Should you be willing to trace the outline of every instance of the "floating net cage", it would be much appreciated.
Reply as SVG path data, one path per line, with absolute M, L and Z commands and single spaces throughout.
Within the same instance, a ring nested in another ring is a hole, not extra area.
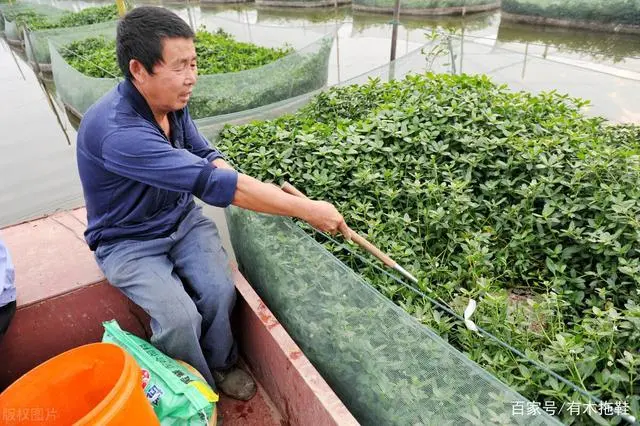
M 116 20 L 69 28 L 57 28 L 44 30 L 32 31 L 24 30 L 25 50 L 28 59 L 32 64 L 37 63 L 42 71 L 51 71 L 51 56 L 49 46 L 49 40 L 60 46 L 64 46 L 75 41 L 84 39 L 89 37 L 104 36 L 110 38 L 115 38 Z
M 226 212 L 233 248 L 243 273 L 335 391 L 362 424 L 418 425 L 423 424 L 562 424 L 543 411 L 527 410 L 535 405 L 474 363 L 375 290 L 368 282 L 342 263 L 291 220 L 259 214 L 231 207 Z M 385 81 L 427 71 L 447 73 L 488 74 L 494 81 L 506 83 L 514 89 L 534 92 L 556 90 L 587 98 L 594 96 L 594 86 L 613 80 L 608 86 L 598 88 L 600 107 L 606 108 L 606 98 L 611 87 L 621 81 L 608 74 L 539 57 L 528 57 L 521 52 L 497 47 L 494 40 L 467 40 L 461 37 L 452 36 L 425 45 L 391 63 L 337 85 L 363 84 L 373 77 Z M 200 132 L 216 144 L 220 131 L 224 126 L 276 118 L 300 110 L 321 90 L 302 96 L 251 110 L 197 121 Z M 630 86 L 622 91 L 638 93 L 640 82 L 626 81 Z
M 197 126 L 202 134 L 215 144 L 221 129 L 228 124 L 243 124 L 258 120 L 272 119 L 288 113 L 293 113 L 305 105 L 317 94 L 326 88 L 323 88 L 278 102 L 247 110 L 223 115 L 195 120 Z M 396 78 L 402 78 L 412 72 L 423 72 L 427 63 L 422 52 L 425 47 L 420 47 L 387 64 L 375 68 L 367 72 L 337 84 L 335 86 L 366 83 L 371 78 L 378 78 L 385 80 Z
M 527 425 L 560 424 L 553 418 L 540 411 L 537 415 L 517 414 L 514 407 L 527 407 L 528 401 L 478 366 L 373 289 L 369 284 L 334 257 L 290 220 L 260 215 L 231 207 L 227 213 L 234 249 L 243 272 L 321 373 L 362 424 L 520 424 Z M 390 79 L 428 70 L 453 73 L 483 73 L 514 88 L 535 91 L 556 89 L 593 100 L 595 86 L 602 93 L 620 81 L 608 74 L 500 48 L 495 43 L 452 37 L 445 44 L 431 43 L 393 62 L 339 85 L 364 83 L 370 78 Z M 305 106 L 318 91 L 317 87 L 300 94 L 235 111 L 219 104 L 221 114 L 196 120 L 200 131 L 214 142 L 222 126 L 277 117 Z M 68 93 L 64 95 L 56 79 L 61 96 L 88 107 L 94 100 L 73 99 L 73 85 L 85 84 L 69 71 Z M 64 65 L 74 71 L 58 53 L 57 41 L 50 39 L 52 65 L 64 75 Z M 86 85 L 105 84 L 97 91 L 104 93 L 116 83 L 117 79 L 91 79 Z M 638 83 L 625 80 L 623 91 L 638 93 Z M 215 85 L 207 86 L 202 77 L 197 85 L 211 91 Z M 444 46 L 445 53 L 429 56 L 433 52 Z M 319 36 L 321 40 L 331 40 L 332 35 Z M 553 81 L 543 76 L 554 75 Z
M 351 3 L 351 0 L 255 0 L 256 4 L 259 6 L 284 7 L 299 8 L 322 7 L 335 7 Z
M 236 208 L 229 208 L 226 213 L 234 250 L 243 273 L 321 374 L 362 425 L 449 425 L 472 424 L 553 425 L 561 423 L 544 412 L 534 415 L 520 414 L 514 407 L 527 407 L 529 402 L 447 343 L 381 294 L 291 221 L 283 218 L 262 215 Z
M 359 84 L 367 82 L 371 78 L 390 79 L 403 77 L 410 73 L 430 71 L 438 73 L 469 74 L 486 74 L 496 82 L 507 84 L 512 90 L 526 90 L 534 93 L 553 90 L 593 101 L 587 112 L 591 115 L 604 117 L 613 122 L 632 122 L 640 111 L 635 94 L 640 92 L 640 81 L 635 79 L 624 70 L 610 70 L 613 74 L 602 71 L 601 67 L 591 67 L 581 62 L 562 57 L 546 58 L 540 54 L 527 54 L 523 45 L 512 49 L 499 46 L 494 38 L 449 36 L 441 38 L 437 41 L 427 43 L 390 63 L 376 68 L 346 81 L 342 81 L 337 85 Z M 276 118 L 287 113 L 293 113 L 306 104 L 319 91 L 315 91 L 291 99 L 236 113 L 196 120 L 201 132 L 214 143 L 225 124 L 244 124 L 252 121 Z
M 351 15 L 350 1 L 348 5 L 344 5 L 338 8 L 332 7 L 307 10 L 303 8 L 279 7 L 269 7 L 257 8 L 256 13 L 257 22 L 266 25 L 272 24 L 289 26 L 294 25 L 299 26 L 323 23 L 334 23 L 349 20 Z
M 43 71 L 50 71 L 51 60 L 49 51 L 48 40 L 51 39 L 62 45 L 94 34 L 101 34 L 104 28 L 111 28 L 116 26 L 117 10 L 114 5 L 104 5 L 96 7 L 87 7 L 79 11 L 68 10 L 62 15 L 65 19 L 52 22 L 56 28 L 38 29 L 23 27 L 24 34 L 25 50 L 28 60 L 33 64 L 37 63 Z
M 502 19 L 528 23 L 599 30 L 640 34 L 640 3 L 636 1 L 620 0 L 605 1 L 601 0 L 502 0 Z
M 24 39 L 23 32 L 25 28 L 25 21 L 37 17 L 48 20 L 54 20 L 63 16 L 67 11 L 44 4 L 22 3 L 13 3 L 11 4 L 0 4 L 0 12 L 2 15 L 5 36 L 8 42 L 13 45 L 21 45 Z
M 205 26 L 212 31 L 220 28 L 239 41 L 245 41 L 266 47 L 289 45 L 295 48 L 306 42 L 305 46 L 275 61 L 260 67 L 232 73 L 200 75 L 189 105 L 193 118 L 210 117 L 244 110 L 276 102 L 316 90 L 326 85 L 328 74 L 328 64 L 335 33 L 322 34 L 307 30 L 252 25 L 250 29 L 243 23 L 209 17 Z M 102 36 L 109 40 L 115 39 L 115 23 L 105 23 L 71 29 L 64 34 L 48 38 L 52 71 L 58 94 L 66 107 L 79 117 L 95 102 L 118 83 L 120 77 L 98 78 L 85 75 L 70 65 L 61 54 L 70 42 L 96 36 Z
M 470 13 L 484 12 L 500 8 L 500 2 L 496 0 L 400 0 L 401 13 L 403 16 L 410 15 L 464 15 Z M 394 10 L 395 4 L 395 0 L 353 0 L 353 11 L 360 11 L 392 14 Z
M 201 0 L 200 3 L 205 6 L 209 5 L 210 6 L 220 5 L 227 4 L 241 4 L 246 3 L 250 0 Z

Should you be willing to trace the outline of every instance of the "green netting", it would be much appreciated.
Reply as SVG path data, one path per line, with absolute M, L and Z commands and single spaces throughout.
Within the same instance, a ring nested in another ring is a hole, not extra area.
M 266 29 L 255 26 L 251 28 L 251 39 L 258 40 L 257 44 L 265 46 L 276 45 L 281 46 L 289 41 L 299 44 L 305 41 L 314 40 L 311 44 L 267 65 L 261 67 L 233 73 L 200 75 L 189 104 L 192 115 L 195 119 L 240 111 L 279 101 L 309 92 L 325 86 L 328 74 L 328 62 L 335 33 L 323 35 L 315 32 L 269 27 L 270 35 L 261 38 L 261 33 L 267 33 Z M 50 39 L 50 51 L 52 70 L 57 89 L 61 99 L 67 107 L 78 115 L 82 114 L 96 101 L 118 82 L 118 78 L 98 78 L 86 76 L 69 65 L 60 53 L 65 42 L 85 38 L 86 28 L 73 28 L 57 39 Z M 246 30 L 246 25 L 224 20 L 217 20 L 218 27 L 235 36 L 236 40 L 242 41 Z M 102 35 L 110 39 L 115 38 L 115 28 L 105 24 L 98 24 L 101 32 L 93 31 L 91 35 Z
M 57 94 L 66 107 L 72 111 L 76 116 L 81 117 L 93 103 L 115 86 L 120 81 L 116 78 L 98 78 L 86 76 L 69 65 L 59 52 L 59 47 L 49 40 L 51 66 Z
M 351 3 L 351 0 L 256 0 L 257 5 L 280 7 L 295 7 L 302 8 L 313 7 L 317 7 L 338 6 Z
M 492 10 L 500 7 L 499 1 L 493 0 L 400 0 L 401 15 L 423 15 L 462 14 Z M 395 5 L 395 0 L 353 0 L 353 9 L 356 10 L 392 13 Z
M 560 423 L 540 410 L 538 415 L 528 415 L 530 403 L 466 357 L 375 290 L 358 275 L 339 261 L 288 219 L 261 215 L 235 208 L 226 209 L 233 247 L 242 271 L 279 320 L 357 419 L 364 425 L 451 425 L 472 424 L 539 425 Z M 522 415 L 513 407 L 523 407 Z
M 20 43 L 22 40 L 20 35 L 20 31 L 17 24 L 13 21 L 9 21 L 5 19 L 3 22 L 4 32 L 6 38 L 9 42 L 14 44 L 16 43 Z
M 19 40 L 20 34 L 16 24 L 13 21 L 14 17 L 11 15 L 14 15 L 16 11 L 20 10 L 21 6 L 14 3 L 9 4 L 5 3 L 0 3 L 0 20 L 1 22 L 0 27 L 8 41 L 15 41 Z M 7 19 L 9 15 L 11 19 Z
M 8 40 L 14 42 L 19 40 L 23 40 L 23 30 L 25 27 L 25 22 L 34 22 L 37 20 L 53 20 L 65 15 L 65 11 L 48 5 L 25 3 L 18 3 L 16 4 L 4 4 L 0 5 L 0 10 L 4 18 L 5 31 L 5 35 Z
M 200 132 L 211 141 L 216 142 L 220 131 L 225 125 L 242 124 L 257 120 L 263 120 L 275 118 L 288 113 L 293 113 L 308 103 L 312 97 L 319 93 L 322 89 L 321 89 L 278 102 L 247 110 L 213 117 L 196 120 L 196 124 Z M 428 43 L 389 63 L 337 84 L 337 86 L 366 83 L 370 78 L 379 78 L 385 80 L 392 78 L 402 78 L 412 72 L 423 72 L 427 64 L 422 50 L 430 48 L 433 44 Z
M 200 77 L 193 96 L 189 103 L 193 117 L 199 118 L 236 112 L 257 107 L 304 94 L 325 86 L 328 74 L 328 62 L 334 35 L 329 35 L 312 45 L 265 66 L 240 72 Z
M 554 90 L 591 100 L 593 104 L 587 111 L 589 115 L 602 116 L 614 122 L 634 122 L 640 113 L 636 94 L 640 92 L 640 82 L 629 78 L 631 73 L 610 74 L 602 72 L 602 67 L 590 68 L 583 62 L 564 57 L 546 58 L 541 54 L 535 55 L 526 52 L 525 45 L 510 46 L 509 50 L 495 45 L 495 40 L 479 38 L 466 39 L 454 35 L 449 42 L 444 40 L 427 43 L 395 61 L 343 82 L 338 85 L 359 84 L 376 77 L 386 80 L 392 77 L 401 78 L 408 74 L 429 71 L 451 73 L 487 74 L 496 81 L 507 84 L 514 90 L 525 90 L 535 92 Z M 296 111 L 307 103 L 318 91 L 294 98 L 245 111 L 197 120 L 196 124 L 202 133 L 215 144 L 220 130 L 227 124 L 242 124 L 257 120 L 271 119 Z
M 57 28 L 45 30 L 31 31 L 25 34 L 25 51 L 30 62 L 34 62 L 37 60 L 38 64 L 43 65 L 51 64 L 51 56 L 48 41 L 50 40 L 59 46 L 63 46 L 75 41 L 90 37 L 101 35 L 111 38 L 115 38 L 115 30 L 116 26 L 115 21 L 87 25 L 69 28 Z
M 51 39 L 58 44 L 63 45 L 76 40 L 94 35 L 94 32 L 100 33 L 104 27 L 115 27 L 115 18 L 117 18 L 115 6 L 109 6 L 102 7 L 92 7 L 84 9 L 80 12 L 74 13 L 70 12 L 64 15 L 62 19 L 54 21 L 55 28 L 36 30 L 26 28 L 24 37 L 26 54 L 30 62 L 36 62 L 42 66 L 48 66 L 51 62 L 48 43 L 48 40 Z
M 640 2 L 627 0 L 502 0 L 502 9 L 509 14 L 531 17 L 548 18 L 564 21 L 568 24 L 574 21 L 587 21 L 605 24 L 624 24 L 634 26 L 640 31 Z M 551 24 L 562 25 L 562 22 L 547 21 Z
M 514 407 L 479 404 L 492 414 L 474 410 L 476 376 L 472 370 L 470 388 L 456 388 L 456 368 L 446 363 L 442 363 L 442 384 L 438 383 L 438 392 L 421 384 L 431 379 L 433 354 L 423 354 L 425 372 L 419 373 L 419 362 L 412 358 L 411 346 L 426 339 L 401 330 L 386 329 L 389 334 L 379 339 L 378 328 L 399 322 L 369 309 L 370 305 L 344 305 L 354 301 L 352 293 L 359 294 L 364 290 L 346 283 L 348 271 L 332 271 L 323 260 L 308 253 L 303 239 L 293 241 L 286 221 L 233 211 L 229 219 L 232 237 L 237 258 L 244 263 L 244 271 L 279 318 L 358 418 L 366 424 L 420 424 L 421 407 L 435 420 L 422 423 L 474 424 L 473 414 L 482 419 L 475 424 L 517 424 L 519 419 L 508 418 L 523 408 L 519 402 Z M 446 39 L 428 44 L 418 51 L 398 59 L 394 65 L 383 67 L 342 84 L 362 83 L 370 77 L 399 78 L 410 72 L 420 72 L 428 69 L 448 73 L 483 73 L 516 89 L 536 92 L 554 90 L 597 100 L 593 113 L 607 116 L 617 121 L 621 118 L 620 111 L 628 111 L 631 115 L 640 113 L 635 94 L 640 91 L 640 82 L 621 79 L 587 69 L 496 47 L 493 43 L 472 42 L 452 36 L 449 44 Z M 217 145 L 218 132 L 224 124 L 239 124 L 278 117 L 306 105 L 313 94 L 246 112 L 197 121 L 200 131 Z M 437 398 L 450 390 L 449 400 L 458 402 L 457 406 L 438 405 L 442 412 L 432 411 L 430 399 L 424 403 L 419 395 L 425 389 Z M 255 152 L 251 155 L 261 167 L 269 167 L 273 159 L 263 152 Z M 549 396 L 558 386 L 553 378 L 540 393 Z M 387 342 L 401 354 L 391 358 L 391 349 L 378 342 Z M 289 163 L 308 168 L 297 159 L 288 156 Z M 414 388 L 407 377 L 416 378 L 417 391 L 403 391 Z M 432 58 L 432 52 L 439 52 L 444 42 L 448 49 Z M 535 424 L 532 419 L 523 419 L 521 424 Z M 494 394 L 489 399 L 495 402 L 501 399 Z M 359 357 L 361 353 L 369 354 L 366 358 Z M 275 155 L 281 154 L 274 145 Z M 429 349 L 420 347 L 421 354 Z M 551 368 L 563 368 L 554 363 Z M 460 411 L 465 418 L 456 417 Z M 306 265 L 314 265 L 311 272 Z
M 27 2 L 14 2 L 10 3 L 0 3 L 0 12 L 6 20 L 12 21 L 19 16 L 28 15 L 32 13 L 37 13 L 49 17 L 54 17 L 59 16 L 65 12 L 61 9 L 57 8 L 47 4 L 42 4 Z

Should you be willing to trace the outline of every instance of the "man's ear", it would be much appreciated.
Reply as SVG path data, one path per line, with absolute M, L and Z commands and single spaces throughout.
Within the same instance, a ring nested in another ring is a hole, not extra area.
M 129 70 L 134 81 L 142 84 L 148 78 L 149 74 L 142 63 L 136 59 L 131 59 L 129 63 Z

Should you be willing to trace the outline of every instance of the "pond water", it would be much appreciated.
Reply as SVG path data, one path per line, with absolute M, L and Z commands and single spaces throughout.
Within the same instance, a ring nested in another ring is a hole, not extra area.
M 499 11 L 458 17 L 415 17 L 401 16 L 398 30 L 397 57 L 416 52 L 428 41 L 427 36 L 434 29 L 444 29 L 455 36 L 445 56 L 436 58 L 431 69 L 437 72 L 485 73 L 517 90 L 555 90 L 592 100 L 588 114 L 601 115 L 615 122 L 640 122 L 640 37 L 580 30 L 561 29 L 503 22 Z M 4 134 L 0 141 L 0 171 L 0 227 L 84 204 L 75 164 L 75 123 L 58 106 L 55 88 L 50 81 L 42 84 L 19 52 L 0 39 L 0 91 L 3 101 L 0 107 L 0 124 Z M 246 38 L 258 44 L 281 44 L 278 38 L 282 28 L 296 28 L 301 34 L 338 30 L 329 61 L 328 85 L 341 83 L 388 63 L 391 44 L 391 16 L 354 12 L 348 7 L 313 9 L 290 9 L 257 7 L 253 4 L 207 6 L 163 4 L 179 14 L 195 28 L 205 26 L 211 31 L 224 20 L 246 28 Z M 106 3 L 89 1 L 42 0 L 38 2 L 70 10 Z M 425 54 L 413 53 L 426 61 Z

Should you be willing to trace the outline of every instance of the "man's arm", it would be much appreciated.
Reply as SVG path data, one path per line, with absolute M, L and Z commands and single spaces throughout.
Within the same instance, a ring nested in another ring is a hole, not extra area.
M 105 168 L 111 172 L 158 188 L 180 192 L 189 192 L 207 203 L 214 206 L 225 207 L 232 203 L 237 183 L 237 175 L 235 171 L 216 167 L 204 159 L 184 149 L 174 149 L 154 128 L 139 128 L 135 132 L 122 130 L 108 135 L 102 143 L 101 155 Z
M 296 217 L 306 221 L 319 230 L 335 233 L 338 229 L 349 239 L 350 232 L 342 217 L 330 203 L 298 198 L 288 194 L 273 185 L 263 183 L 246 175 L 239 174 L 220 158 L 209 163 L 205 160 L 188 151 L 171 147 L 161 135 L 153 129 L 139 129 L 134 136 L 136 143 L 132 143 L 130 131 L 127 135 L 121 132 L 116 132 L 110 135 L 103 141 L 101 154 L 106 169 L 119 175 L 153 186 L 174 191 L 190 192 L 210 205 L 225 207 L 230 204 L 264 213 Z
M 348 239 L 350 239 L 350 231 L 341 215 L 332 204 L 325 202 L 296 197 L 285 192 L 276 186 L 264 183 L 244 174 L 239 173 L 236 190 L 232 204 L 239 207 L 263 213 L 294 217 L 304 220 L 316 228 L 325 232 L 333 233 L 340 232 Z M 231 166 L 219 157 L 211 163 L 218 168 L 234 170 Z

